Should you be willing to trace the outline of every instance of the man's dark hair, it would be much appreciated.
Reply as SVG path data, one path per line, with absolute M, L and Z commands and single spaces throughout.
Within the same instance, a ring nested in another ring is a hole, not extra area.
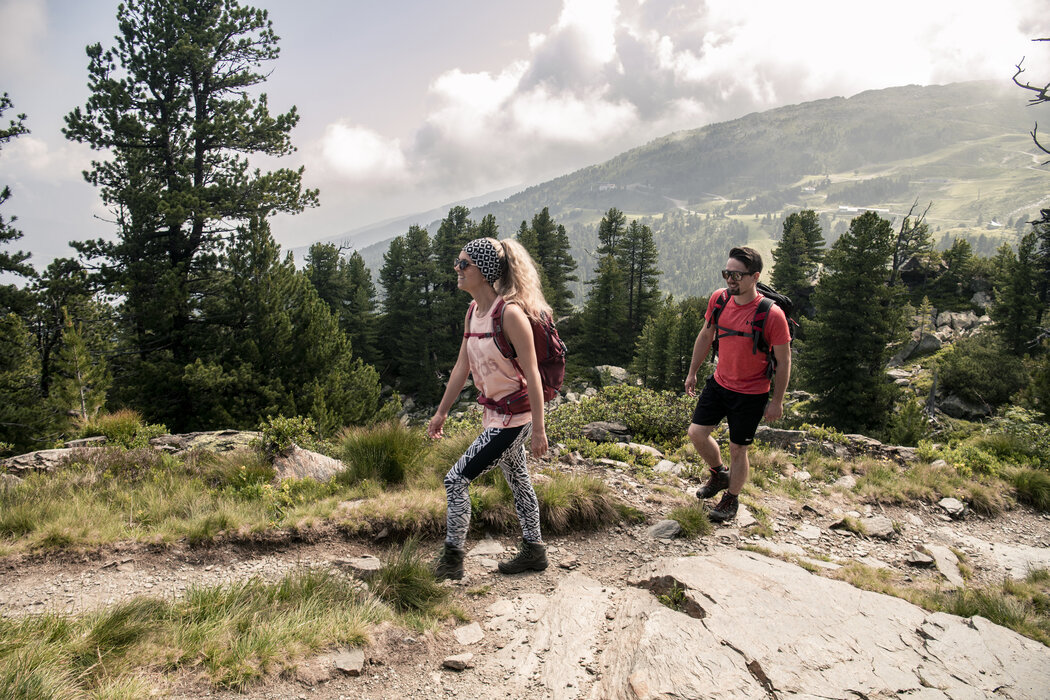
M 763 263 L 760 253 L 755 249 L 748 247 L 733 247 L 729 253 L 729 258 L 737 260 L 747 266 L 747 272 L 752 273 L 761 272 L 763 268 Z

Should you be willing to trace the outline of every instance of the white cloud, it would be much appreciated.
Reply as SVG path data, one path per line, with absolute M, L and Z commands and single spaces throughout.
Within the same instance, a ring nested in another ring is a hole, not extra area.
M 324 158 L 335 174 L 364 188 L 410 182 L 421 191 L 440 191 L 456 198 L 511 184 L 534 181 L 600 160 L 667 133 L 786 104 L 904 84 L 926 84 L 992 78 L 1008 81 L 1016 61 L 1031 51 L 1030 38 L 1050 35 L 1050 22 L 1042 0 L 1016 0 L 1007 3 L 963 2 L 956 0 L 886 0 L 876 7 L 831 0 L 703 0 L 564 0 L 559 16 L 546 32 L 529 35 L 527 55 L 494 71 L 474 72 L 462 67 L 441 72 L 429 83 L 428 108 L 415 131 L 401 140 L 384 138 L 364 127 L 332 124 L 324 138 Z
M 39 138 L 30 133 L 19 136 L 4 145 L 0 162 L 5 170 L 17 171 L 42 182 L 57 183 L 74 179 L 80 179 L 83 171 L 89 169 L 92 159 L 100 159 L 100 153 L 92 152 L 89 146 L 67 141 L 54 142 Z
M 403 181 L 408 175 L 407 164 L 398 139 L 385 139 L 377 133 L 364 127 L 341 123 L 328 125 L 321 143 L 321 153 L 325 163 L 338 177 L 347 182 L 366 182 L 372 184 L 386 185 Z

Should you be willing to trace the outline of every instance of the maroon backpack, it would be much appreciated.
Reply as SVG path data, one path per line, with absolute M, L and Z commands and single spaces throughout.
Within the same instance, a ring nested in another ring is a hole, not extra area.
M 567 347 L 560 338 L 552 319 L 544 314 L 540 322 L 529 318 L 532 328 L 536 359 L 541 380 L 544 403 L 550 401 L 558 394 L 564 379 Z M 478 402 L 502 414 L 517 414 L 532 411 L 524 381 L 524 374 L 516 358 L 517 354 L 503 330 L 503 317 L 505 301 L 500 297 L 493 311 L 493 327 L 491 333 L 464 333 L 464 337 L 492 338 L 503 357 L 511 360 L 517 372 L 521 388 L 498 400 L 494 400 L 483 395 L 479 395 Z M 476 303 L 472 301 L 468 309 L 466 323 L 468 328 Z

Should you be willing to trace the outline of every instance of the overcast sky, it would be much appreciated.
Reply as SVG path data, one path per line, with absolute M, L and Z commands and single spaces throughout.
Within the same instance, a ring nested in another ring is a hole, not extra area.
M 268 10 L 282 50 L 265 87 L 273 113 L 296 105 L 302 118 L 292 137 L 299 152 L 276 163 L 290 167 L 306 165 L 305 184 L 321 190 L 321 206 L 296 217 L 282 216 L 273 221 L 274 235 L 286 249 L 366 225 L 512 186 L 533 184 L 602 160 L 663 135 L 787 104 L 906 84 L 936 84 L 975 79 L 1008 80 L 1023 56 L 1031 82 L 1050 82 L 1050 42 L 1032 43 L 1031 38 L 1050 36 L 1047 0 L 886 0 L 864 4 L 842 0 L 532 0 L 528 2 L 493 0 L 260 0 L 254 4 Z M 71 255 L 67 241 L 114 235 L 95 190 L 82 179 L 93 153 L 61 136 L 64 115 L 87 100 L 85 45 L 97 42 L 110 48 L 116 29 L 116 0 L 0 0 L 0 87 L 15 103 L 2 122 L 23 111 L 32 133 L 10 142 L 0 152 L 0 182 L 14 191 L 0 214 L 16 217 L 25 237 L 13 247 L 33 252 L 32 263 L 40 270 L 56 255 Z

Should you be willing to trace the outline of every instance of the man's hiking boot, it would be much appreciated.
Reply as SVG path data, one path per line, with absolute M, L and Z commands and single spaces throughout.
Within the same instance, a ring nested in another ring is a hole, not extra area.
M 519 550 L 517 555 L 508 561 L 498 563 L 498 569 L 502 574 L 515 574 L 530 570 L 535 571 L 541 571 L 547 568 L 548 564 L 545 546 L 541 543 L 534 543 L 523 540 L 519 543 Z
M 710 479 L 697 491 L 697 498 L 703 500 L 711 498 L 721 491 L 728 488 L 730 481 L 729 471 L 724 467 L 717 469 L 710 469 Z
M 437 560 L 434 567 L 434 576 L 439 581 L 450 579 L 455 580 L 459 580 L 463 578 L 464 572 L 463 559 L 464 561 L 464 550 L 445 543 L 441 554 Z
M 726 492 L 718 504 L 713 507 L 706 507 L 708 518 L 711 522 L 718 523 L 724 522 L 732 519 L 736 516 L 738 508 L 738 497 Z

